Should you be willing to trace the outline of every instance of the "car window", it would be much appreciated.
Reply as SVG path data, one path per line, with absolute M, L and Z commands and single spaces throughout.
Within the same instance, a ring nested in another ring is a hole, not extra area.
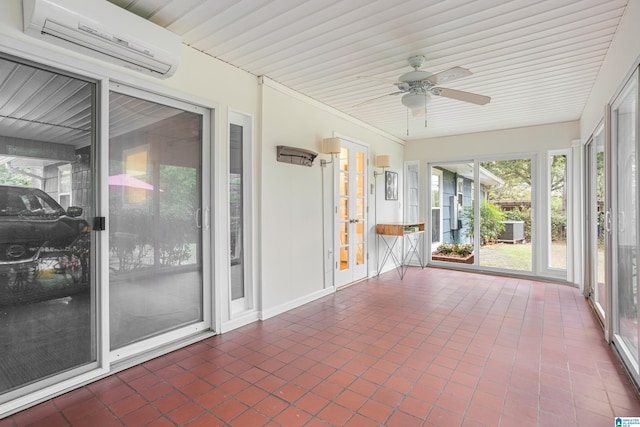
M 60 215 L 65 212 L 51 197 L 37 189 L 23 188 L 5 188 L 3 192 L 6 197 L 0 197 L 0 215 L 9 216 L 17 216 Z M 3 199 L 6 203 L 1 203 Z
M 55 202 L 46 198 L 42 195 L 37 193 L 31 194 L 22 195 L 23 201 L 29 212 L 30 213 L 37 215 L 61 214 L 64 211 L 56 204 L 54 205 Z
M 21 198 L 17 194 L 9 192 L 4 199 L 7 202 L 2 204 L 5 205 L 0 208 L 0 214 L 5 215 L 16 215 L 23 211 L 27 209 L 24 203 Z

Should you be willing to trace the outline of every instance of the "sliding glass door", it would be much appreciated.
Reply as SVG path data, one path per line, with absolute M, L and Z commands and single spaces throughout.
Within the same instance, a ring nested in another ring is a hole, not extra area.
M 113 351 L 160 335 L 187 329 L 191 334 L 203 325 L 205 303 L 203 283 L 203 228 L 207 228 L 209 216 L 203 213 L 202 184 L 202 144 L 206 118 L 199 108 L 162 99 L 150 100 L 131 90 L 110 91 L 109 106 L 110 110 L 109 171 L 109 230 L 110 343 Z M 129 352 L 118 351 L 113 354 L 114 358 L 122 357 Z
M 532 211 L 533 189 L 533 158 L 523 158 L 486 161 L 472 161 L 431 164 L 429 173 L 431 194 L 429 208 L 431 212 L 431 260 L 458 266 L 465 264 L 480 266 L 493 269 L 532 272 L 533 256 Z
M 95 235 L 92 231 L 94 208 L 94 156 L 96 109 L 96 84 L 77 77 L 0 57 L 0 351 L 0 404 L 98 367 L 96 286 L 92 270 L 95 260 Z
M 638 235 L 637 231 L 638 221 L 638 179 L 637 175 L 638 113 L 638 72 L 636 71 L 611 108 L 611 136 L 613 157 L 613 192 L 612 196 L 613 252 L 612 264 L 614 281 L 613 292 L 614 315 L 613 319 L 614 339 L 633 374 L 638 378 L 638 337 L 640 332 L 638 310 L 638 277 L 637 272 L 638 262 Z

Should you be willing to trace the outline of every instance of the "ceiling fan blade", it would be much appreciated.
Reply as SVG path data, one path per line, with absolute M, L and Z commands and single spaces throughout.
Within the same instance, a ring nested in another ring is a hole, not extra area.
M 367 76 L 359 76 L 356 78 L 361 79 L 368 80 L 372 81 L 381 82 L 389 84 L 394 85 L 401 83 L 401 82 L 396 81 L 382 78 Z
M 354 105 L 351 107 L 357 107 L 365 105 L 379 100 L 386 97 L 391 96 L 398 95 L 403 93 L 405 92 L 399 91 L 395 92 L 394 92 L 370 99 Z
M 485 96 L 463 91 L 445 88 L 433 88 L 431 92 L 435 95 L 449 98 L 457 100 L 476 104 L 480 105 L 484 105 L 490 102 L 491 97 Z
M 473 74 L 470 70 L 462 67 L 454 67 L 432 75 L 424 79 L 435 84 L 440 84 L 458 79 L 464 77 L 469 76 Z

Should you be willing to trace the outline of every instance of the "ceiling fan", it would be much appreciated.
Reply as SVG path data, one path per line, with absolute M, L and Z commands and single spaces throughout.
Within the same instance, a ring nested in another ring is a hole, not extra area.
M 359 77 L 361 78 L 391 83 L 397 87 L 397 91 L 356 104 L 354 107 L 364 105 L 389 96 L 402 95 L 401 101 L 403 105 L 415 115 L 426 114 L 426 106 L 432 95 L 439 96 L 480 105 L 484 105 L 490 102 L 490 97 L 463 91 L 440 87 L 436 85 L 472 75 L 470 70 L 460 67 L 454 67 L 435 74 L 420 69 L 426 59 L 422 54 L 408 58 L 409 65 L 415 70 L 402 74 L 396 82 L 372 77 Z

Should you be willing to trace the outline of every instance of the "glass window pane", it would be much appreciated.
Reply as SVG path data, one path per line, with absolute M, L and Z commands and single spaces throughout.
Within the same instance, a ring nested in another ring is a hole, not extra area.
M 356 242 L 360 243 L 364 242 L 365 235 L 364 232 L 364 224 L 363 222 L 359 222 L 357 223 L 356 224 Z
M 345 270 L 349 268 L 349 250 L 348 246 L 346 246 L 340 248 L 340 270 Z
M 363 175 L 359 175 L 357 176 L 356 177 L 356 196 L 359 197 L 364 197 L 365 195 L 365 186 L 364 181 L 365 183 L 365 178 Z
M 340 244 L 343 245 L 348 245 L 349 243 L 349 223 L 347 222 L 341 222 L 339 224 L 340 240 Z
M 532 271 L 531 216 L 532 189 L 531 184 L 531 167 L 532 163 L 530 158 L 480 162 L 480 252 L 479 265 L 509 270 Z M 474 215 L 468 215 L 469 224 Z M 471 213 L 471 209 L 465 212 Z
M 342 147 L 340 153 L 340 158 L 339 167 L 340 171 L 348 171 L 349 169 L 349 151 L 346 147 Z
M 405 203 L 406 203 L 405 212 L 406 216 L 405 218 L 406 222 L 411 223 L 417 222 L 419 219 L 419 164 L 407 164 L 406 171 L 406 193 L 407 197 Z
M 359 265 L 364 265 L 365 255 L 364 245 L 362 244 L 357 244 L 356 247 L 356 264 Z
M 200 229 L 201 219 L 201 167 L 202 115 L 113 92 L 110 95 L 110 123 L 109 182 L 110 214 L 109 241 L 111 349 L 118 348 L 202 320 L 202 246 Z M 120 121 L 117 117 L 126 117 L 126 126 Z
M 71 183 L 72 173 L 70 165 L 67 165 L 67 167 L 59 167 L 59 191 L 62 193 L 71 193 L 72 189 Z
M 244 275 L 243 238 L 243 180 L 243 127 L 235 124 L 230 124 L 229 166 L 230 170 L 229 181 L 230 231 L 229 229 L 230 254 L 231 286 L 231 299 L 236 300 L 245 296 Z
M 341 172 L 339 176 L 340 181 L 339 185 L 340 189 L 340 195 L 343 196 L 348 196 L 349 194 L 349 180 L 348 173 L 345 173 Z
M 474 233 L 465 220 L 464 213 L 473 208 L 472 182 L 474 178 L 473 169 L 473 164 L 465 163 L 444 163 L 431 166 L 431 198 L 432 202 L 431 247 L 432 259 L 437 261 L 452 262 L 460 262 L 459 258 L 465 258 L 467 262 L 473 262 L 472 258 L 467 258 L 471 251 L 469 248 L 472 243 L 471 237 Z
M 550 157 L 550 173 L 549 180 L 551 185 L 550 192 L 550 232 L 551 250 L 549 253 L 549 266 L 553 268 L 566 269 L 567 265 L 567 200 L 568 196 L 566 183 L 567 177 L 567 155 L 554 155 Z
M 349 208 L 348 210 L 349 203 L 349 199 L 345 197 L 341 197 L 340 200 L 340 214 L 339 218 L 342 220 L 346 220 L 349 219 Z
M 364 219 L 365 207 L 365 200 L 361 198 L 357 199 L 356 200 L 356 219 Z
M 364 157 L 364 153 L 360 151 L 356 152 L 356 173 L 359 174 L 364 174 L 364 168 L 365 162 Z

